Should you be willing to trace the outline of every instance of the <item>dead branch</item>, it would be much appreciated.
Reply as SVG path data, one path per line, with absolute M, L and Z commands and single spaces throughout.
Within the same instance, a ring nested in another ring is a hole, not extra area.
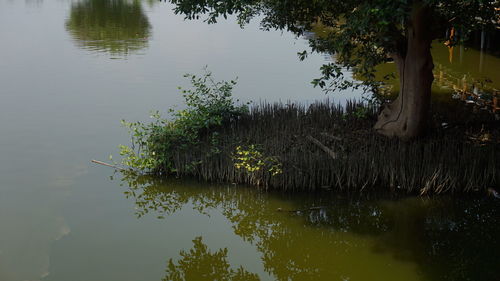
M 95 160 L 91 160 L 91 162 L 101 165 L 114 168 L 120 171 L 124 171 L 127 170 L 123 168 L 116 165 L 109 164 L 101 161 Z
M 329 155 L 334 160 L 338 158 L 337 154 L 329 148 L 327 147 L 318 140 L 310 135 L 309 134 L 306 138 L 310 141 L 316 145 Z

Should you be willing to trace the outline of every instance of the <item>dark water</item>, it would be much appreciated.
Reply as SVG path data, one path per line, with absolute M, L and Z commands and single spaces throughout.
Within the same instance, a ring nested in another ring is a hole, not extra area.
M 243 100 L 311 100 L 323 98 L 323 92 L 308 85 L 318 74 L 325 57 L 317 54 L 300 63 L 295 53 L 307 49 L 307 41 L 287 33 L 263 32 L 253 23 L 243 31 L 231 20 L 210 26 L 202 22 L 186 22 L 171 13 L 171 5 L 154 1 L 87 0 L 79 1 L 53 0 L 0 0 L 0 175 L 0 281 L 49 280 L 107 280 L 289 280 L 499 280 L 499 202 L 483 198 L 466 200 L 409 198 L 398 200 L 262 193 L 251 188 L 202 184 L 176 181 L 156 182 L 149 179 L 123 179 L 105 167 L 91 165 L 90 159 L 106 159 L 110 153 L 116 154 L 118 144 L 128 142 L 127 131 L 119 126 L 120 120 L 147 120 L 151 109 L 163 109 L 180 104 L 181 98 L 176 86 L 185 86 L 184 72 L 199 73 L 206 64 L 219 79 L 240 78 L 234 95 Z M 492 76 L 498 75 L 499 60 L 483 55 L 482 67 Z M 459 75 L 481 61 L 464 51 L 461 62 L 468 62 Z M 349 91 L 334 97 L 339 100 L 360 96 L 355 92 Z M 445 52 L 441 61 L 449 58 Z

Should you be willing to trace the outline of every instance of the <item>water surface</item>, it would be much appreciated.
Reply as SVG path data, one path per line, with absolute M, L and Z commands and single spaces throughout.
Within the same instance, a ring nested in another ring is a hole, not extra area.
M 323 98 L 325 94 L 308 83 L 319 74 L 319 67 L 328 58 L 314 54 L 301 63 L 295 53 L 308 48 L 306 41 L 287 33 L 260 31 L 258 25 L 252 24 L 242 31 L 233 20 L 210 26 L 200 21 L 185 22 L 181 17 L 173 15 L 169 4 L 154 1 L 40 0 L 15 1 L 0 0 L 0 205 L 0 281 L 57 280 L 173 280 L 175 274 L 186 274 L 188 280 L 212 280 L 197 270 L 197 264 L 210 264 L 219 277 L 270 280 L 496 280 L 498 253 L 498 204 L 482 199 L 467 201 L 410 199 L 395 201 L 386 200 L 360 201 L 352 199 L 260 193 L 253 189 L 182 182 L 157 182 L 147 179 L 123 181 L 109 169 L 89 164 L 91 159 L 104 159 L 111 153 L 116 153 L 118 144 L 128 142 L 127 131 L 119 125 L 121 120 L 148 120 L 151 109 L 164 110 L 182 102 L 176 86 L 186 86 L 183 73 L 200 73 L 207 64 L 218 79 L 230 79 L 240 76 L 235 95 L 242 100 L 294 100 L 305 101 Z M 307 209 L 313 206 L 326 207 L 312 212 L 277 212 L 278 207 L 284 210 Z M 348 91 L 334 97 L 340 100 L 360 95 L 356 92 Z

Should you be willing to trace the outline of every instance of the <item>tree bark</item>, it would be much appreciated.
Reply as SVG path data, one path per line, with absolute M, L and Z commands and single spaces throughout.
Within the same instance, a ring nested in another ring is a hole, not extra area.
M 404 140 L 409 140 L 422 135 L 427 127 L 431 98 L 431 86 L 434 78 L 432 72 L 434 66 L 430 50 L 431 45 L 430 12 L 428 7 L 419 1 L 413 5 L 411 15 L 407 24 L 407 43 L 406 52 L 400 52 L 392 56 L 397 64 L 400 78 L 401 89 L 397 99 L 390 104 L 386 105 L 379 116 L 377 122 L 374 127 L 380 134 L 391 137 L 397 137 Z

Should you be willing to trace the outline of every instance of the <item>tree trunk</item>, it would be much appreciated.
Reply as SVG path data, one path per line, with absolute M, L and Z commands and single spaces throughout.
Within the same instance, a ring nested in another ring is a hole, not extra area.
M 431 86 L 434 78 L 432 72 L 434 66 L 432 57 L 430 52 L 431 42 L 431 36 L 429 10 L 424 4 L 419 2 L 414 4 L 407 28 L 407 48 L 405 53 L 401 52 L 392 56 L 397 64 L 401 87 L 399 95 L 393 102 L 385 107 L 379 116 L 377 122 L 374 127 L 379 133 L 391 137 L 397 137 L 404 140 L 409 140 L 422 135 L 427 127 L 431 100 Z

